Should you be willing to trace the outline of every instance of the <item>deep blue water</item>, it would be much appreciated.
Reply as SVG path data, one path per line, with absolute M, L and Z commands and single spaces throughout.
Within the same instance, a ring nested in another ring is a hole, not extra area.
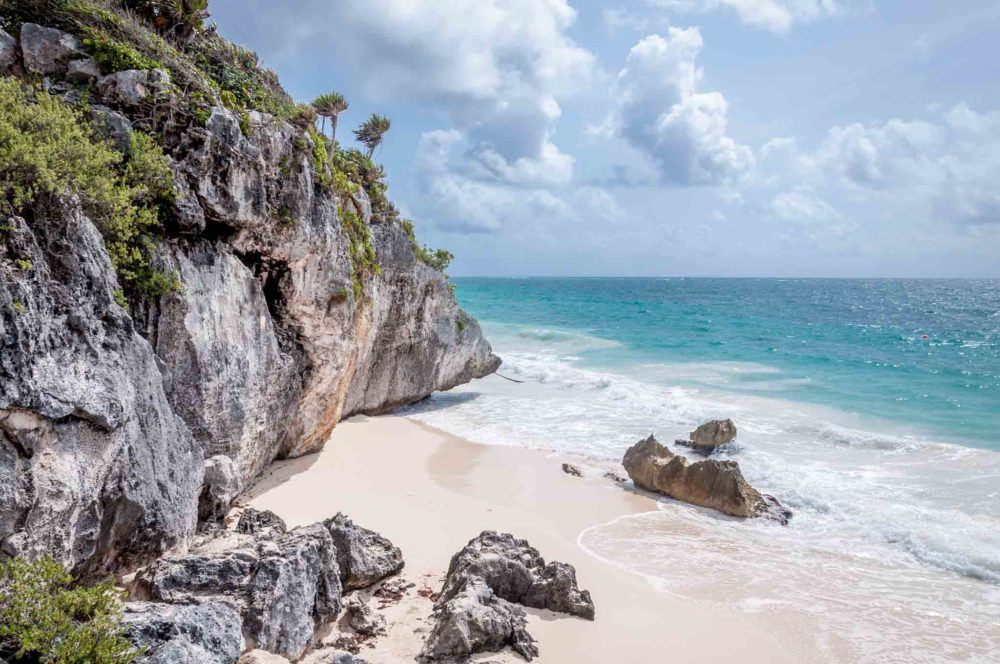
M 455 278 L 461 306 L 491 327 L 495 325 L 588 335 L 617 343 L 583 350 L 580 358 L 587 367 L 612 370 L 654 364 L 737 362 L 762 367 L 741 372 L 726 387 L 734 391 L 821 405 L 895 422 L 947 442 L 1000 450 L 1000 280 L 979 280 L 613 278 Z M 783 380 L 775 383 L 770 370 L 779 370 Z

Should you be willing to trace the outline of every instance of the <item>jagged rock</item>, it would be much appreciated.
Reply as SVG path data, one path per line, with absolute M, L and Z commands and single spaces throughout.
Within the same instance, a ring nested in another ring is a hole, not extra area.
M 137 573 L 133 596 L 166 602 L 188 602 L 205 595 L 223 595 L 243 600 L 258 565 L 259 557 L 255 548 L 241 548 L 218 553 L 200 554 L 164 558 Z
M 324 526 L 328 529 L 336 548 L 341 581 L 345 589 L 358 589 L 367 587 L 387 577 L 397 573 L 405 566 L 400 549 L 376 532 L 357 526 L 345 515 L 339 513 L 334 517 L 325 521 Z
M 217 519 L 223 517 L 229 509 L 230 504 L 239 494 L 242 488 L 242 478 L 234 460 L 226 455 L 216 455 L 204 460 L 204 481 L 199 499 L 199 518 L 204 519 Z
M 254 649 L 243 654 L 239 659 L 237 664 L 289 664 L 289 659 L 260 649 Z
M 348 652 L 340 650 L 327 648 L 314 651 L 301 660 L 301 664 L 368 664 L 367 660 Z
M 524 611 L 514 603 L 576 615 L 590 620 L 594 620 L 594 607 L 588 591 L 578 589 L 573 566 L 559 562 L 546 564 L 536 549 L 509 534 L 483 531 L 452 558 L 439 599 L 435 603 L 433 618 L 434 626 L 425 643 L 420 656 L 423 661 L 461 659 L 475 652 L 498 651 L 508 645 L 529 661 L 539 653 L 525 627 L 526 619 Z
M 69 62 L 67 67 L 66 80 L 76 84 L 88 84 L 98 79 L 101 75 L 100 68 L 97 63 L 93 58 L 87 58 L 83 59 L 75 60 Z
M 539 552 L 526 541 L 505 533 L 485 531 L 471 541 L 452 558 L 441 593 L 441 601 L 446 601 L 460 591 L 468 579 L 474 577 L 482 578 L 499 597 L 527 606 L 571 614 L 590 620 L 594 620 L 594 606 L 588 591 L 578 589 L 574 567 L 562 562 L 545 563 Z
M 736 462 L 709 459 L 692 463 L 686 458 L 672 453 L 651 436 L 628 449 L 624 455 L 623 464 L 630 478 L 641 488 L 660 493 L 685 502 L 718 510 L 727 514 L 742 517 L 756 517 L 769 514 L 786 523 L 788 519 L 770 508 L 769 502 L 744 479 Z
M 626 478 L 622 477 L 616 473 L 611 471 L 606 471 L 603 476 L 607 479 L 620 484 L 626 482 L 627 480 Z
M 329 532 L 322 524 L 293 529 L 279 539 L 258 541 L 255 548 L 162 559 L 139 573 L 136 578 L 134 594 L 165 602 L 191 602 L 214 596 L 222 596 L 235 603 L 241 610 L 245 638 L 259 647 L 295 659 L 299 658 L 312 642 L 317 626 L 332 619 L 340 610 L 341 587 L 336 551 Z
M 336 560 L 336 552 L 328 532 L 320 524 L 294 529 L 277 541 L 265 541 L 259 546 L 260 561 L 250 588 L 250 608 L 245 620 L 255 642 L 264 649 L 286 655 L 293 659 L 299 658 L 311 643 L 316 626 L 334 617 L 340 610 L 341 585 Z
M 372 208 L 370 199 L 363 188 L 358 188 L 355 192 L 351 194 L 351 200 L 356 212 L 363 223 L 368 224 L 372 223 Z
M 285 534 L 287 530 L 286 524 L 278 515 L 268 510 L 258 510 L 248 507 L 243 510 L 237 523 L 237 532 L 252 535 L 260 539 L 270 539 Z
M 705 455 L 711 454 L 717 447 L 728 444 L 734 440 L 737 434 L 735 424 L 729 419 L 724 420 L 714 420 L 701 425 L 689 434 L 690 440 L 678 439 L 675 444 L 689 447 L 698 452 Z
M 568 463 L 562 463 L 562 471 L 567 474 L 576 477 L 582 477 L 582 472 L 575 466 Z
M 764 516 L 778 522 L 782 525 L 787 525 L 790 520 L 793 516 L 793 511 L 785 507 L 779 502 L 777 498 L 769 494 L 761 494 L 767 506 Z
M 196 500 L 202 479 L 202 456 L 183 421 L 174 414 L 164 392 L 159 368 L 149 344 L 136 333 L 129 315 L 116 303 L 115 291 L 119 286 L 98 230 L 72 200 L 35 215 L 30 225 L 18 217 L 7 218 L 4 240 L 10 254 L 31 262 L 31 270 L 20 270 L 9 261 L 0 261 L 0 479 L 0 548 L 5 554 L 33 557 L 49 554 L 82 574 L 103 574 L 115 567 L 146 561 L 173 547 L 183 547 L 196 530 Z
M 244 646 L 240 613 L 233 604 L 220 600 L 207 600 L 199 604 L 176 605 L 145 602 L 128 602 L 124 605 L 122 624 L 126 637 L 138 647 L 148 649 L 140 661 L 158 664 L 231 664 L 237 661 Z
M 71 60 L 87 56 L 79 39 L 65 32 L 31 23 L 25 23 L 21 25 L 20 36 L 23 61 L 26 69 L 30 72 L 43 75 L 66 73 L 67 63 Z
M 138 108 L 153 95 L 166 89 L 169 83 L 169 76 L 165 70 L 125 70 L 101 77 L 97 82 L 97 88 L 98 92 L 105 103 L 122 108 L 131 109 Z
M 17 43 L 15 39 L 4 30 L 0 29 L 0 75 L 5 75 L 12 69 L 17 62 Z
M 171 203 L 173 220 L 180 234 L 188 236 L 198 236 L 205 231 L 207 224 L 205 214 L 197 197 L 188 182 L 187 178 L 182 175 L 174 164 L 173 182 L 174 186 L 174 195 Z
M 498 596 L 482 578 L 473 577 L 466 580 L 458 591 L 447 600 L 436 605 L 434 612 L 434 625 L 424 644 L 418 659 L 425 662 L 440 661 L 466 661 L 468 656 L 480 652 L 497 652 L 508 646 L 529 661 L 538 655 L 538 649 L 526 628 L 526 614 L 522 608 Z
M 99 105 L 92 105 L 89 111 L 92 120 L 103 136 L 110 140 L 116 150 L 122 153 L 128 153 L 131 147 L 133 128 L 131 122 L 123 115 L 105 106 Z
M 343 602 L 348 625 L 357 633 L 365 637 L 372 637 L 386 633 L 386 618 L 373 610 L 368 604 L 355 594 L 352 594 Z

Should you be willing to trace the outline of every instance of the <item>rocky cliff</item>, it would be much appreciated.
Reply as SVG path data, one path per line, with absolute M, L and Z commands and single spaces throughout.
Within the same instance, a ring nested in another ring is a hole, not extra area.
M 135 292 L 126 303 L 99 226 L 71 190 L 42 206 L 3 205 L 0 268 L 0 548 L 7 555 L 53 555 L 82 574 L 103 573 L 185 547 L 201 521 L 219 517 L 272 459 L 318 451 L 340 419 L 356 413 L 379 413 L 493 372 L 499 364 L 475 321 L 460 310 L 444 274 L 421 261 L 410 230 L 393 213 L 373 212 L 366 182 L 337 187 L 313 129 L 255 109 L 224 107 L 215 88 L 207 85 L 190 120 L 172 111 L 191 108 L 193 92 L 187 60 L 177 59 L 170 68 L 109 70 L 109 58 L 93 60 L 94 43 L 63 17 L 55 27 L 17 23 L 18 12 L 8 12 L 0 37 L 0 74 L 15 76 L 69 102 L 85 105 L 112 145 L 129 146 L 132 132 L 141 128 L 160 139 L 173 174 L 172 195 L 149 255 L 153 267 L 178 279 L 180 286 L 156 297 Z M 374 251 L 376 269 L 359 271 L 356 250 L 359 240 Z

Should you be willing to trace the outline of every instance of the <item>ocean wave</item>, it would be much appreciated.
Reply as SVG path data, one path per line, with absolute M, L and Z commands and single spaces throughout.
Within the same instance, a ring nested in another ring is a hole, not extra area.
M 614 379 L 611 375 L 573 367 L 570 358 L 536 353 L 511 353 L 502 355 L 504 371 L 519 379 L 535 381 L 542 384 L 555 385 L 568 389 L 605 389 L 613 385 Z
M 994 629 L 1000 616 L 997 587 L 920 566 L 838 533 L 810 534 L 764 522 L 699 518 L 699 511 L 667 505 L 662 510 L 626 516 L 585 529 L 577 538 L 581 550 L 605 562 L 638 575 L 662 592 L 700 602 L 713 602 L 752 614 L 755 622 L 778 632 L 798 631 L 805 639 L 789 643 L 804 658 L 819 651 L 823 661 L 908 662 L 983 661 L 1000 646 L 1000 633 Z M 839 641 L 838 655 L 826 651 L 831 641 Z
M 580 352 L 616 348 L 622 345 L 617 341 L 596 336 L 582 330 L 541 327 L 491 322 L 487 320 L 480 322 L 486 334 L 498 347 L 514 349 L 548 350 L 558 352 Z
M 853 415 L 778 399 L 671 383 L 671 377 L 753 374 L 769 380 L 781 380 L 781 372 L 766 365 L 730 363 L 631 366 L 631 374 L 589 368 L 575 355 L 546 352 L 502 352 L 505 375 L 527 382 L 518 384 L 489 379 L 463 389 L 474 390 L 481 396 L 445 409 L 432 409 L 433 401 L 410 413 L 431 425 L 483 443 L 517 445 L 592 457 L 603 462 L 617 462 L 628 445 L 651 432 L 667 444 L 704 420 L 731 416 L 740 430 L 738 444 L 725 454 L 738 461 L 751 484 L 776 495 L 797 513 L 791 527 L 783 531 L 814 545 L 816 555 L 849 555 L 844 546 L 864 553 L 856 554 L 908 566 L 907 561 L 991 584 L 1000 583 L 1000 516 L 988 496 L 1000 470 L 1000 454 L 957 446 L 912 434 L 893 434 L 857 426 Z M 669 503 L 666 511 L 675 512 L 685 507 Z M 798 564 L 778 557 L 774 565 Z M 710 521 L 704 514 L 695 518 Z

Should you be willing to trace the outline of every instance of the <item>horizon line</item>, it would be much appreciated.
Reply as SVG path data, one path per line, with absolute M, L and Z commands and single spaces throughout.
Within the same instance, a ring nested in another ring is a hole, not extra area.
M 895 276 L 779 276 L 771 275 L 733 276 L 717 275 L 713 276 L 695 275 L 615 275 L 611 274 L 603 275 L 557 275 L 531 274 L 519 275 L 460 274 L 449 276 L 456 279 L 468 278 L 493 279 L 721 279 L 732 280 L 745 279 L 778 280 L 891 280 L 895 281 L 912 280 L 935 281 L 1000 281 L 1000 276 L 937 276 L 933 277 Z

